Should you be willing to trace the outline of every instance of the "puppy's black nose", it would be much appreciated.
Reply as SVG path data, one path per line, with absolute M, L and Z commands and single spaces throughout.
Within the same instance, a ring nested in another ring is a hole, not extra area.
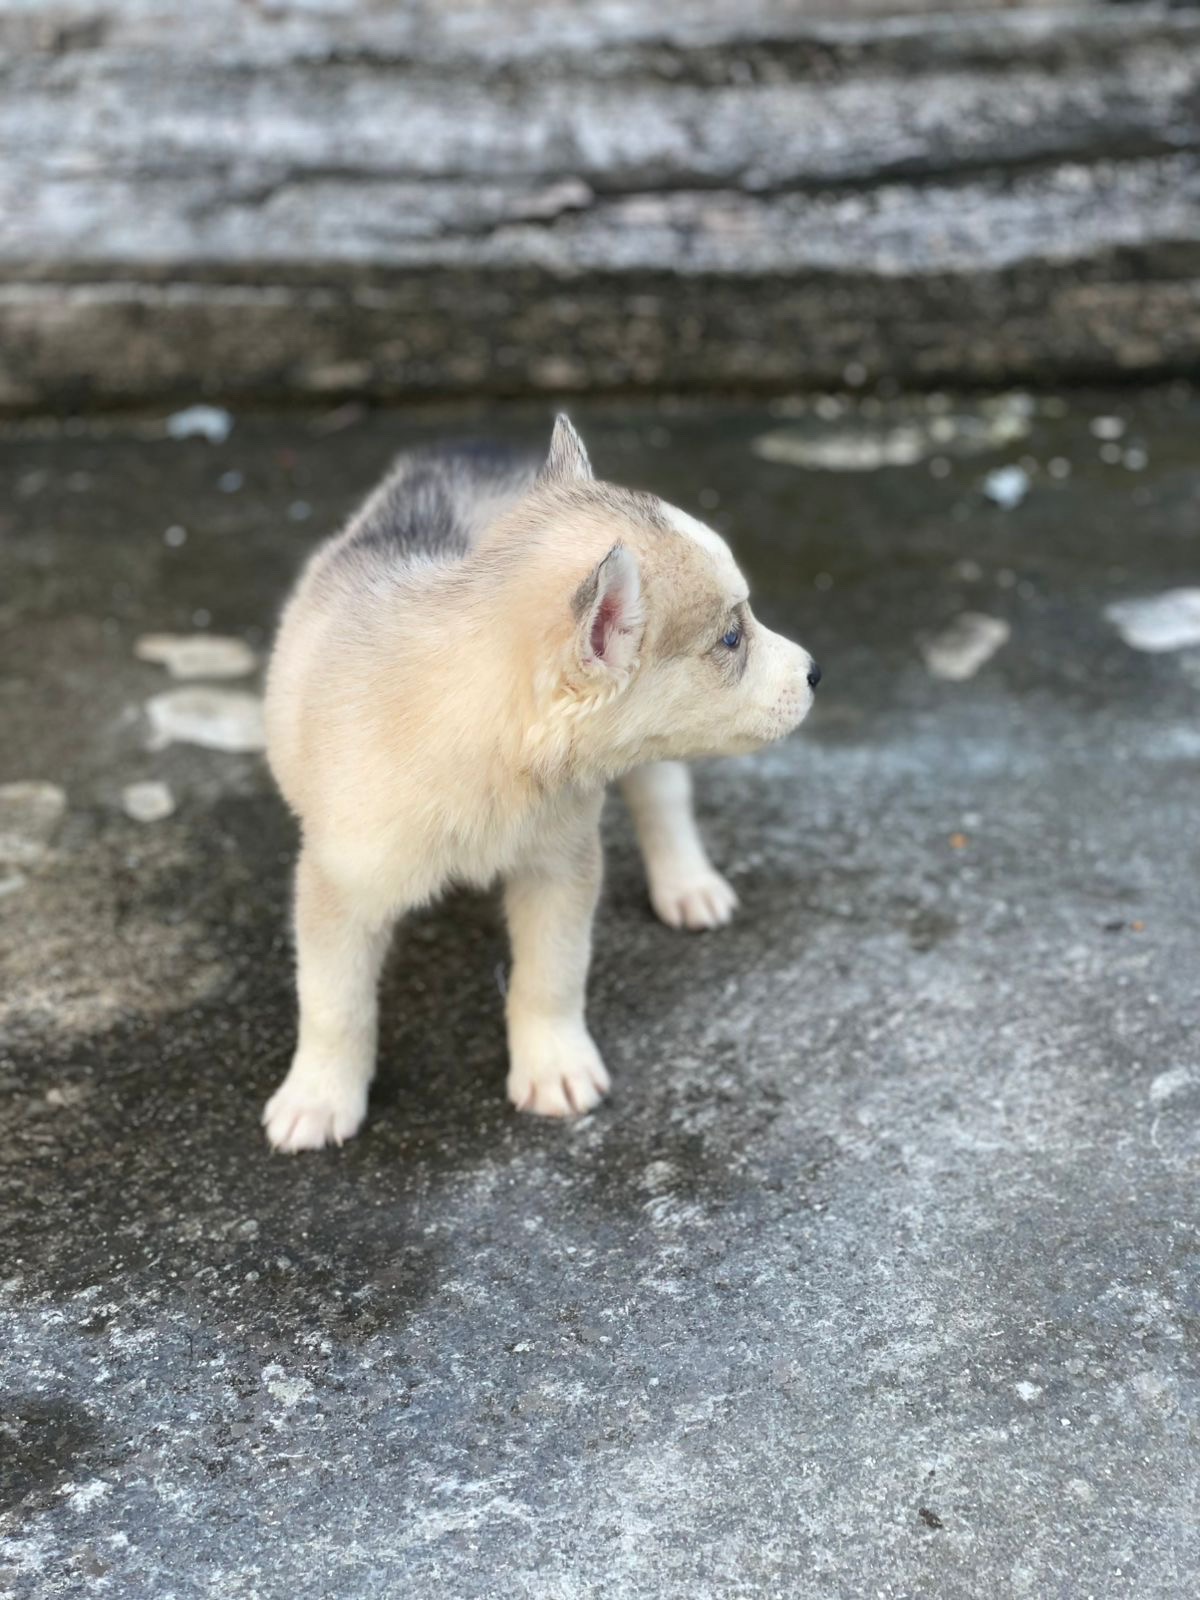
M 810 688 L 815 690 L 820 682 L 822 677 L 822 672 L 819 665 L 814 660 L 807 675 L 807 681 Z

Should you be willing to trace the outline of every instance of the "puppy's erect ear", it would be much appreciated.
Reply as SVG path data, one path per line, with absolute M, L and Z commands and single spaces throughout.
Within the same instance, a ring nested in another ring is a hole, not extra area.
M 565 482 L 575 479 L 591 480 L 593 475 L 587 452 L 582 440 L 564 412 L 556 417 L 547 458 L 538 475 L 540 482 Z
M 616 544 L 576 591 L 573 606 L 578 625 L 577 647 L 580 664 L 586 672 L 620 679 L 625 677 L 635 664 L 641 644 L 645 619 L 639 571 L 635 556 L 624 546 Z

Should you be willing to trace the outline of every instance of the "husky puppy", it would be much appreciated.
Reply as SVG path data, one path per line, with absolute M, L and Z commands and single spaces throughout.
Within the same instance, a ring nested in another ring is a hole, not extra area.
M 315 552 L 286 606 L 270 665 L 265 703 L 270 768 L 303 829 L 294 896 L 300 1032 L 292 1066 L 263 1112 L 268 1141 L 285 1152 L 343 1142 L 363 1124 L 376 1055 L 377 980 L 394 922 L 453 884 L 484 886 L 502 878 L 514 960 L 507 994 L 508 1096 L 516 1108 L 557 1117 L 595 1107 L 610 1080 L 583 1016 L 592 924 L 601 878 L 600 816 L 606 783 L 619 776 L 634 819 L 656 913 L 672 927 L 707 929 L 729 921 L 737 897 L 708 859 L 693 816 L 686 758 L 751 751 L 792 731 L 807 714 L 821 673 L 806 650 L 765 629 L 751 614 L 746 583 L 724 541 L 711 529 L 657 498 L 595 480 L 581 438 L 560 415 L 543 464 L 481 446 L 407 453 L 343 531 Z

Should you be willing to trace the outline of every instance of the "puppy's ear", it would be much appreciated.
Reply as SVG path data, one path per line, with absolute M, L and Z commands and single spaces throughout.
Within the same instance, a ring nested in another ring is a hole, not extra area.
M 617 543 L 576 591 L 573 606 L 578 626 L 576 646 L 579 662 L 587 674 L 619 679 L 626 677 L 636 662 L 642 639 L 645 617 L 639 571 L 636 557 L 623 545 Z
M 540 482 L 561 482 L 592 479 L 593 473 L 584 443 L 564 412 L 556 417 L 547 458 L 538 475 Z

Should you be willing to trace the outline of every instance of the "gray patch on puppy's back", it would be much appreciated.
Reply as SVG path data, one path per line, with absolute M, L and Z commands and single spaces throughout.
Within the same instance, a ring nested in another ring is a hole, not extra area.
M 356 556 L 379 555 L 389 562 L 423 558 L 461 560 L 487 526 L 528 488 L 537 472 L 537 459 L 503 445 L 481 440 L 466 440 L 406 453 L 397 460 L 391 472 L 370 497 L 339 542 L 339 552 Z
M 389 556 L 434 555 L 462 556 L 469 547 L 464 530 L 457 519 L 454 501 L 440 471 L 432 463 L 410 462 L 389 477 L 374 494 L 345 540 L 344 549 L 358 553 L 373 551 Z

